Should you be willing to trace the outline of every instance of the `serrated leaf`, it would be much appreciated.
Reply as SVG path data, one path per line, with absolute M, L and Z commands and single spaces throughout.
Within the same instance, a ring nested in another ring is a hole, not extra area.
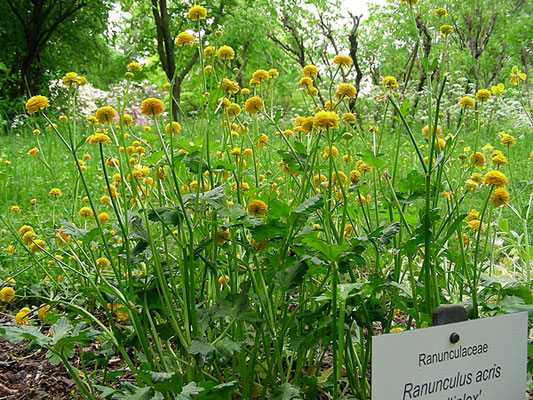
M 385 154 L 380 154 L 374 155 L 372 151 L 368 149 L 366 149 L 363 153 L 359 154 L 362 160 L 367 164 L 377 169 L 379 169 L 385 165 L 385 162 L 381 159 L 384 155 Z
M 204 388 L 200 387 L 195 383 L 197 382 L 192 382 L 183 387 L 181 393 L 175 397 L 175 400 L 193 400 L 195 395 L 196 395 L 204 391 Z
M 269 399 L 274 400 L 295 400 L 302 399 L 300 392 L 296 387 L 288 383 L 285 383 L 275 390 L 274 395 Z
M 280 289 L 283 294 L 299 286 L 303 281 L 303 279 L 308 269 L 307 263 L 300 261 L 296 262 L 296 263 L 281 271 L 278 271 L 275 275 L 274 282 Z
M 202 340 L 194 339 L 189 346 L 188 349 L 189 354 L 194 355 L 200 355 L 205 357 L 209 356 L 214 352 L 215 348 L 210 344 Z
M 306 201 L 297 206 L 290 214 L 290 218 L 292 222 L 300 221 L 301 222 L 305 220 L 310 214 L 319 209 L 323 207 L 323 194 L 319 193 L 306 200 Z

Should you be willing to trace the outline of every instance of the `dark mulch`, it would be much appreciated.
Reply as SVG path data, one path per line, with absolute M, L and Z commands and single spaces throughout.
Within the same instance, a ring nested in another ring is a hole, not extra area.
M 63 365 L 53 366 L 45 359 L 46 349 L 27 350 L 25 345 L 12 345 L 0 337 L 0 400 L 44 399 L 71 399 L 79 397 L 74 381 L 70 377 Z

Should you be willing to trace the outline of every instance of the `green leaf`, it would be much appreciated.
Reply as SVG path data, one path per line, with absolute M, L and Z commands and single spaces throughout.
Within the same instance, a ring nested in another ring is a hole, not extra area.
M 194 355 L 200 355 L 206 357 L 211 355 L 215 350 L 215 348 L 210 344 L 202 340 L 194 339 L 189 346 L 188 349 L 189 354 Z
M 256 241 L 262 241 L 278 237 L 284 237 L 287 233 L 288 225 L 279 220 L 275 219 L 265 224 L 252 227 L 251 229 L 253 237 Z
M 309 234 L 301 235 L 296 239 L 305 244 L 313 248 L 321 253 L 331 262 L 336 261 L 341 253 L 348 250 L 351 247 L 345 242 L 340 246 L 331 246 L 322 240 L 316 237 L 316 234 L 313 233 Z
M 377 169 L 379 169 L 385 165 L 385 162 L 381 159 L 384 155 L 385 154 L 380 154 L 374 155 L 372 151 L 368 149 L 367 149 L 362 153 L 358 154 L 365 163 Z
M 202 173 L 210 169 L 205 158 L 201 159 L 201 155 L 199 151 L 195 151 L 187 155 L 184 160 L 185 165 L 189 168 L 189 171 L 195 174 Z M 201 160 L 201 166 L 200 163 L 200 158 Z
M 274 395 L 269 399 L 274 400 L 295 400 L 302 399 L 300 392 L 298 388 L 288 383 L 285 383 L 275 390 Z
M 283 270 L 279 271 L 275 274 L 274 282 L 280 289 L 283 294 L 289 291 L 298 287 L 303 281 L 303 279 L 309 267 L 307 263 L 299 261 L 294 264 Z
M 195 397 L 196 400 L 216 400 L 231 399 L 231 396 L 238 384 L 238 381 L 232 381 L 227 383 L 223 383 L 216 385 L 211 381 L 207 381 L 203 382 L 199 382 L 198 386 L 206 389 Z
M 323 201 L 323 195 L 324 194 L 320 193 L 313 196 L 302 203 L 295 208 L 290 215 L 291 222 L 295 223 L 296 222 L 305 222 L 305 220 L 310 214 L 323 207 L 324 202 Z
M 193 400 L 195 395 L 196 395 L 204 391 L 204 388 L 200 387 L 195 383 L 197 382 L 192 382 L 183 387 L 181 393 L 175 397 L 175 400 Z
M 388 226 L 383 229 L 381 235 L 378 239 L 382 244 L 387 245 L 388 245 L 393 237 L 399 232 L 401 225 L 399 222 L 395 221 L 396 222 L 393 222 Z
M 51 343 L 53 339 L 40 333 L 38 327 L 34 326 L 2 326 L 0 329 L 0 336 L 9 342 L 15 344 L 20 344 L 27 340 L 32 341 L 36 343 L 41 347 Z
M 165 207 L 159 207 L 157 208 L 147 209 L 148 220 L 156 222 L 159 221 L 163 221 L 165 224 L 173 226 L 179 225 L 182 219 L 180 214 L 177 208 Z
M 208 191 L 198 193 L 194 192 L 183 196 L 183 201 L 186 203 L 190 201 L 195 202 L 197 198 L 199 202 L 205 201 L 216 210 L 227 208 L 227 203 L 224 192 L 225 187 L 224 185 L 220 185 Z
M 164 151 L 162 149 L 161 151 L 153 152 L 146 160 L 147 164 L 155 165 L 163 156 L 164 155 Z
M 504 218 L 500 218 L 498 222 L 498 227 L 503 231 L 507 233 L 509 232 L 509 226 L 508 221 Z
M 415 192 L 419 191 L 424 190 L 425 179 L 424 176 L 417 171 L 413 170 L 409 172 L 406 178 L 405 178 L 398 183 L 397 187 L 400 192 Z
M 59 230 L 64 233 L 72 236 L 77 239 L 80 239 L 87 234 L 88 231 L 84 229 L 80 228 L 79 228 L 74 224 L 70 222 L 65 220 L 61 220 L 59 224 L 63 227 Z

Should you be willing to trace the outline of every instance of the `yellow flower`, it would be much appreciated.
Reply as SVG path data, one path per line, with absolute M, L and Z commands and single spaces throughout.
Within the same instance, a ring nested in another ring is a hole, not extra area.
M 316 77 L 318 74 L 318 70 L 316 66 L 314 65 L 307 65 L 303 68 L 302 72 L 305 76 L 310 77 Z
M 494 95 L 497 96 L 501 95 L 504 91 L 505 87 L 503 83 L 500 83 L 496 86 L 491 86 L 491 90 Z
M 466 222 L 471 222 L 471 221 L 479 219 L 479 213 L 477 210 L 473 209 L 472 208 L 466 218 Z
M 395 77 L 391 76 L 386 76 L 382 78 L 382 82 L 383 86 L 393 90 L 398 90 L 399 87 L 397 81 Z
M 207 14 L 207 10 L 203 7 L 199 5 L 194 5 L 196 6 L 191 7 L 188 13 L 188 18 L 192 21 L 197 21 L 201 19 L 205 19 Z
M 103 196 L 101 196 L 99 200 L 100 204 L 105 205 L 109 205 L 111 202 L 111 200 L 109 196 L 105 195 Z
M 480 232 L 478 231 L 484 232 L 485 230 L 485 223 L 481 223 L 481 221 L 477 219 L 473 220 L 471 220 L 468 224 L 470 228 L 473 232 Z
M 133 119 L 130 114 L 125 114 L 121 117 L 120 121 L 121 125 L 125 126 L 129 126 L 132 124 L 133 120 Z
M 429 128 L 427 124 L 422 130 L 422 132 L 423 136 L 428 137 L 429 135 Z M 442 134 L 442 129 L 440 125 L 437 125 L 436 132 L 436 136 L 441 136 Z
M 269 72 L 263 69 L 258 69 L 260 70 L 256 70 L 252 75 L 252 78 L 258 80 L 259 82 L 263 82 L 268 80 L 270 77 Z
M 337 113 L 329 111 L 321 111 L 316 113 L 313 120 L 313 127 L 323 130 L 332 129 L 338 129 L 339 125 L 339 121 L 340 119 Z
M 29 319 L 30 309 L 27 307 L 25 307 L 21 309 L 15 316 L 16 323 L 20 325 L 24 325 L 28 323 Z
M 491 164 L 495 166 L 502 166 L 508 164 L 508 161 L 506 157 L 500 152 L 497 152 L 499 153 L 491 157 Z
M 91 116 L 87 117 L 87 123 L 88 121 L 90 125 L 94 125 L 98 124 L 98 122 L 96 118 L 96 116 Z
M 117 318 L 122 321 L 127 321 L 129 318 L 129 314 L 127 313 L 127 309 L 122 305 L 120 304 L 114 304 L 111 308 L 111 304 L 107 304 L 108 309 L 112 310 Z
M 84 218 L 88 218 L 92 216 L 93 214 L 93 212 L 91 208 L 89 207 L 82 207 L 79 211 L 79 213 L 80 217 Z
M 20 207 L 16 205 L 14 205 L 9 209 L 13 212 L 18 212 L 20 211 Z
M 356 122 L 356 118 L 354 114 L 352 113 L 344 113 L 342 118 L 343 122 L 351 124 L 353 124 Z
M 353 171 L 350 171 L 350 180 L 352 184 L 357 184 L 360 180 L 361 175 L 360 171 L 355 170 L 351 170 Z
M 143 100 L 141 104 L 141 113 L 148 116 L 155 116 L 159 115 L 163 113 L 165 109 L 164 103 L 161 100 L 153 98 L 148 98 L 144 100 Z
M 260 200 L 254 199 L 248 205 L 248 212 L 256 216 L 261 216 L 266 214 L 267 210 L 267 204 Z
M 20 237 L 22 238 L 28 232 L 33 232 L 33 228 L 31 226 L 27 225 L 23 225 L 19 230 L 18 232 Z
M 39 151 L 39 149 L 37 148 L 33 148 L 29 150 L 27 154 L 31 156 L 32 156 L 36 155 Z
M 43 322 L 44 322 L 46 313 L 50 310 L 50 305 L 48 305 L 42 304 L 39 308 L 37 312 L 39 320 Z
M 516 144 L 516 139 L 511 135 L 504 133 L 500 133 L 501 138 L 500 142 L 502 145 L 506 145 L 513 146 Z
M 475 166 L 479 168 L 483 168 L 485 164 L 486 160 L 486 158 L 484 154 L 480 152 L 476 152 L 474 156 L 474 154 L 471 154 L 469 159 L 470 163 L 475 165 Z
M 267 143 L 269 138 L 268 137 L 266 134 L 263 134 L 257 139 L 256 144 L 259 148 L 263 148 L 266 144 Z
M 520 72 L 517 66 L 513 66 L 513 67 L 510 74 L 510 80 L 511 84 L 518 85 L 518 84 L 520 81 L 521 80 L 526 80 L 527 76 L 525 73 Z
M 465 182 L 465 184 L 467 188 L 467 190 L 476 190 L 479 188 L 479 184 L 471 179 L 467 179 Z
M 239 84 L 226 78 L 225 77 L 220 85 L 225 92 L 229 92 L 234 94 L 238 92 L 239 90 Z
M 102 132 L 98 133 L 98 132 L 89 136 L 86 141 L 90 144 L 98 144 L 111 143 L 111 141 L 110 137 L 106 134 Z
M 494 147 L 488 143 L 482 148 L 483 151 L 488 152 L 492 152 L 494 149 Z
M 33 135 L 36 135 L 37 136 L 41 134 L 41 131 L 39 129 L 35 129 L 32 131 Z
M 180 33 L 179 33 L 175 41 L 176 45 L 180 47 L 184 45 L 191 45 L 195 43 L 195 39 L 190 33 L 186 32 L 182 32 Z
M 350 67 L 352 63 L 352 59 L 350 56 L 342 55 L 337 55 L 334 57 L 333 64 L 337 65 L 341 67 Z
M 252 114 L 256 114 L 263 109 L 263 103 L 260 97 L 256 96 L 255 96 L 246 100 L 245 105 L 245 109 L 248 113 Z
M 323 151 L 323 158 L 327 158 L 330 156 L 330 152 L 334 159 L 335 158 L 338 156 L 338 150 L 335 146 L 331 146 L 331 149 L 328 145 L 328 147 L 325 147 Z
M 105 258 L 106 257 L 103 257 L 96 259 L 96 265 L 98 269 L 103 270 L 109 267 L 110 263 L 109 259 Z
M 275 69 L 271 68 L 273 69 L 269 69 L 268 73 L 270 78 L 274 79 L 278 77 L 279 76 L 279 72 Z
M 447 16 L 448 14 L 447 10 L 444 8 L 438 8 L 434 10 L 434 15 L 438 17 L 440 17 Z
M 79 84 L 80 82 L 79 78 L 77 73 L 73 72 L 68 72 L 70 73 L 66 73 L 64 77 L 62 79 L 63 83 L 68 87 L 74 84 Z
M 135 62 L 132 62 L 128 64 L 126 68 L 127 68 L 127 71 L 132 72 L 138 72 L 142 71 L 142 67 L 139 63 Z
M 475 103 L 474 99 L 468 96 L 463 96 L 459 102 L 460 106 L 464 108 L 467 107 L 471 107 L 472 109 L 475 105 Z
M 360 195 L 355 197 L 355 199 L 354 199 L 356 203 L 360 203 L 362 205 L 367 205 L 371 200 L 371 196 L 369 195 L 368 194 L 365 198 L 361 193 Z
M 441 33 L 444 38 L 453 33 L 454 31 L 454 30 L 453 26 L 449 25 L 441 25 L 439 29 Z
M 39 252 L 46 248 L 46 244 L 44 240 L 39 239 L 35 239 L 30 245 L 30 250 L 33 252 Z
M 351 236 L 354 230 L 353 225 L 351 224 L 347 224 L 344 229 L 343 236 L 346 238 Z
M 227 241 L 230 240 L 231 235 L 229 230 L 223 230 L 217 229 L 216 236 L 216 241 L 218 245 L 223 244 Z
M 401 0 L 401 3 L 406 4 L 410 6 L 413 6 L 417 4 L 419 0 Z
M 334 171 L 333 171 L 331 176 L 331 180 L 333 185 L 337 184 L 339 181 L 344 185 L 347 181 L 347 177 L 345 173 L 341 171 L 338 171 L 338 176 L 337 173 Z
M 0 301 L 8 303 L 15 297 L 15 292 L 13 288 L 11 287 L 5 287 L 0 290 Z
M 106 212 L 101 212 L 97 217 L 98 220 L 101 225 L 105 224 L 109 221 L 110 217 L 109 216 Z
M 506 189 L 504 188 L 496 188 L 493 196 L 492 203 L 494 207 L 498 207 L 506 203 L 510 200 L 510 196 Z
M 304 88 L 309 88 L 313 86 L 313 81 L 310 77 L 304 76 L 306 77 L 302 77 L 299 81 L 300 86 Z
M 62 122 L 66 122 L 68 120 L 67 116 L 63 115 L 60 115 L 58 118 L 59 121 Z
M 204 56 L 205 58 L 209 58 L 213 56 L 215 53 L 215 47 L 213 46 L 206 46 L 203 51 Z
M 57 198 L 62 196 L 62 194 L 59 188 L 53 188 L 49 191 L 49 195 Z
M 247 96 L 250 95 L 251 92 L 250 91 L 248 88 L 243 88 L 242 90 L 241 88 L 241 93 L 243 96 Z
M 110 106 L 105 106 L 98 109 L 95 115 L 96 119 L 97 119 L 98 123 L 103 124 L 111 123 L 114 119 L 116 116 L 116 112 L 114 108 Z
M 489 185 L 498 186 L 502 186 L 507 185 L 508 181 L 505 175 L 499 171 L 495 170 L 494 170 L 487 172 L 484 177 L 484 183 Z
M 27 101 L 25 106 L 28 113 L 28 114 L 32 114 L 50 106 L 48 99 L 46 97 L 38 95 L 39 96 L 34 96 L 32 97 Z
M 338 87 L 335 93 L 336 98 L 339 99 L 344 98 L 342 97 L 347 97 L 351 99 L 355 98 L 357 92 L 355 87 L 353 85 L 345 83 L 341 83 Z
M 235 55 L 234 51 L 230 46 L 224 45 L 217 50 L 215 54 L 219 59 L 224 60 L 229 60 L 233 59 Z
M 8 245 L 7 247 L 3 249 L 4 252 L 11 253 L 11 254 L 14 253 L 15 249 L 16 248 L 12 245 Z M 10 281 L 9 283 L 11 283 Z
M 226 109 L 226 111 L 229 117 L 236 117 L 240 114 L 241 110 L 239 104 L 235 103 L 231 103 Z
M 170 135 L 171 127 L 172 126 L 172 134 L 178 134 L 181 130 L 181 126 L 178 122 L 174 121 L 172 121 L 172 125 L 171 124 L 167 124 L 165 127 L 165 132 Z
M 230 277 L 227 275 L 223 275 L 225 276 L 220 276 L 218 279 L 218 283 L 221 285 L 227 285 L 230 281 Z
M 491 94 L 489 90 L 485 89 L 481 89 L 477 91 L 476 96 L 476 100 L 481 101 L 479 102 L 484 102 L 490 99 L 491 98 Z

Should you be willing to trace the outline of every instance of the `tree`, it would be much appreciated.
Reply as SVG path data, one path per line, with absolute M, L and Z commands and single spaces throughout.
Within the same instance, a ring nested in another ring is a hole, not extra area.
M 103 38 L 103 33 L 106 29 L 109 6 L 106 0 L 8 0 L 0 3 L 0 52 L 5 74 L 0 81 L 3 102 L 15 102 L 17 98 L 34 95 L 41 91 L 51 78 L 56 78 L 59 71 L 65 72 L 83 64 L 83 69 L 89 69 L 93 61 L 109 56 L 109 49 Z M 73 57 L 72 48 L 76 50 L 77 57 Z

